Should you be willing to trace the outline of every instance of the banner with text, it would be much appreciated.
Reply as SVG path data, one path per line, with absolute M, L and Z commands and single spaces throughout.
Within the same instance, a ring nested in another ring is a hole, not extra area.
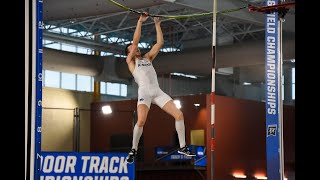
M 279 29 L 278 12 L 265 13 L 265 62 L 266 102 L 266 144 L 267 166 L 267 175 L 268 179 L 275 180 L 281 180 L 280 167 L 280 140 L 279 127 L 279 111 L 281 107 L 279 107 L 280 95 L 280 63 L 279 56 L 280 58 L 279 49 Z M 278 0 L 266 0 L 266 6 L 272 6 L 278 4 Z
M 205 146 L 199 146 L 189 145 L 188 147 L 191 151 L 195 153 L 197 155 L 194 157 L 189 157 L 185 155 L 181 154 L 178 153 L 176 148 L 167 146 L 165 147 L 156 147 L 155 150 L 155 158 L 161 161 L 194 161 L 194 165 L 199 166 L 206 166 L 206 153 Z
M 130 164 L 126 163 L 126 154 L 120 153 L 85 153 L 63 152 L 42 152 L 40 157 L 41 161 L 41 169 L 40 180 L 134 180 L 134 163 Z

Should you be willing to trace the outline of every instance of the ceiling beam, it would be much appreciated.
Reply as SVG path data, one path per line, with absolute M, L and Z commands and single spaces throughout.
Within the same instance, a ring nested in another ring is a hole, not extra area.
M 264 31 L 266 30 L 263 28 L 257 28 L 259 29 L 254 29 L 247 31 L 239 32 L 235 33 L 231 33 L 234 35 L 240 35 L 250 33 L 252 33 Z
M 192 8 L 194 9 L 198 9 L 203 11 L 212 12 L 213 10 L 213 1 L 203 0 L 197 0 L 197 3 L 194 3 L 194 0 L 176 0 L 176 1 L 172 3 L 176 4 Z M 226 13 L 222 15 L 242 20 L 248 22 L 254 23 L 258 25 L 263 25 L 264 23 L 264 18 L 256 19 L 256 17 L 253 17 L 251 13 L 250 15 L 249 12 L 239 11 L 238 12 Z M 218 0 L 217 5 L 218 3 L 217 11 L 219 11 L 236 8 L 246 5 L 244 2 L 231 0 Z
M 264 21 L 264 15 L 261 13 L 256 13 L 250 12 L 246 9 L 235 12 L 222 14 L 220 16 L 224 16 L 239 20 L 243 22 L 247 22 L 260 26 L 264 26 L 265 22 Z M 212 12 L 213 10 L 213 1 L 211 0 L 210 1 L 206 0 L 197 0 L 197 3 L 194 3 L 194 0 L 176 0 L 172 2 L 172 3 L 176 4 L 195 9 L 198 9 L 203 11 Z M 255 1 L 249 0 L 251 1 L 237 0 L 217 0 L 218 8 L 217 6 L 217 11 L 227 10 L 229 9 L 238 8 L 247 5 L 252 2 L 257 2 L 259 1 Z M 283 24 L 283 30 L 290 32 L 295 32 L 295 18 L 294 14 L 290 14 L 288 13 L 285 18 L 287 22 Z
M 111 17 L 116 16 L 127 13 L 127 11 L 123 11 L 125 12 L 119 12 L 111 14 L 98 16 L 86 18 L 82 20 L 74 21 L 68 20 L 68 22 L 62 24 L 56 27 L 49 28 L 48 30 L 50 30 L 63 27 L 65 28 L 67 27 L 76 25 L 84 23 L 89 22 L 100 20 Z
M 136 25 L 132 26 L 130 26 L 117 29 L 113 29 L 111 30 L 98 32 L 93 34 L 94 35 L 102 35 L 110 33 L 115 32 L 126 30 L 134 28 L 136 28 Z M 147 23 L 143 23 L 142 26 L 144 26 L 154 24 L 154 22 L 151 22 Z M 171 19 L 165 19 L 160 22 L 170 21 L 174 21 Z
M 123 52 L 124 47 L 119 45 L 113 44 L 108 44 L 87 39 L 78 37 L 65 36 L 65 35 L 47 32 L 43 32 L 43 37 L 48 40 L 65 43 L 83 47 L 85 47 L 98 50 L 103 51 L 109 52 L 117 54 L 122 54 Z

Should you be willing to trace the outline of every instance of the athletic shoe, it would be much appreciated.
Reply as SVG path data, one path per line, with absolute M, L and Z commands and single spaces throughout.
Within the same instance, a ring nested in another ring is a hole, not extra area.
M 137 153 L 135 149 L 131 149 L 130 152 L 129 152 L 127 157 L 126 160 L 129 164 L 133 163 L 137 156 Z
M 191 152 L 187 146 L 183 147 L 178 149 L 178 153 L 183 154 L 187 156 L 197 156 L 195 154 Z

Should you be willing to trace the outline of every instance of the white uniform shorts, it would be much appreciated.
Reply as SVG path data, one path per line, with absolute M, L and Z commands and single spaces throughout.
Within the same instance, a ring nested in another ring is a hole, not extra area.
M 139 87 L 138 92 L 138 100 L 137 105 L 142 104 L 143 104 L 147 105 L 150 110 L 151 103 L 155 104 L 161 108 L 162 109 L 165 104 L 172 99 L 171 97 L 162 91 L 158 85 L 152 85 L 148 86 L 145 86 Z

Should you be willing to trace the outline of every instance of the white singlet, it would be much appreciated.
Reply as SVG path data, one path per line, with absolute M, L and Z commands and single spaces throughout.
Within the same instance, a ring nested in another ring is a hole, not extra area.
M 135 80 L 139 87 L 138 92 L 138 101 L 137 105 L 141 104 L 145 104 L 150 108 L 151 103 L 158 105 L 161 109 L 168 101 L 170 101 L 172 98 L 162 91 L 159 86 L 156 72 L 152 64 L 148 59 L 144 58 L 140 61 L 137 57 L 135 60 L 135 68 L 132 74 Z

